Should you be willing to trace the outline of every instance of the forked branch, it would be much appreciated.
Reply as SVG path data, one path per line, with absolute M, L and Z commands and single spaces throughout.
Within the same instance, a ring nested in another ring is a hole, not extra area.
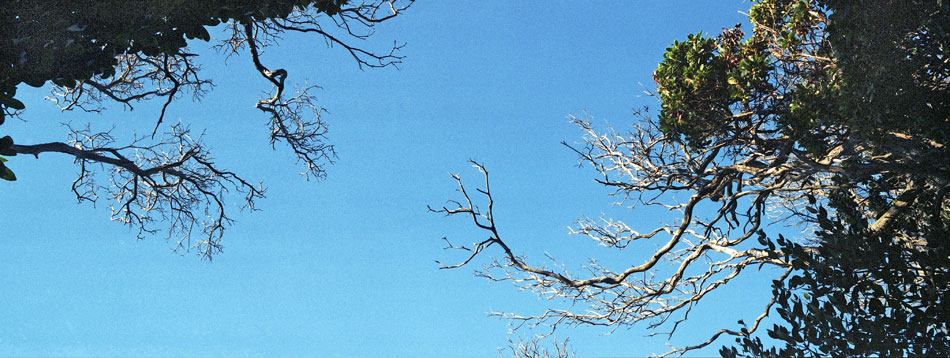
M 193 137 L 189 129 L 177 123 L 157 142 L 145 144 L 146 137 L 140 137 L 127 146 L 113 146 L 114 138 L 107 132 L 94 132 L 87 129 L 72 129 L 68 141 L 33 145 L 13 145 L 16 153 L 37 156 L 44 153 L 60 153 L 72 156 L 80 171 L 72 186 L 73 191 L 79 201 L 96 202 L 102 194 L 111 201 L 112 219 L 130 226 L 141 240 L 145 235 L 165 231 L 167 239 L 177 240 L 173 251 L 187 252 L 194 249 L 200 256 L 210 259 L 222 249 L 221 241 L 224 231 L 233 221 L 227 214 L 226 199 L 231 193 L 240 195 L 241 208 L 253 209 L 256 200 L 264 197 L 264 190 L 260 184 L 253 184 L 232 172 L 218 167 L 209 155 L 201 142 L 201 136 Z

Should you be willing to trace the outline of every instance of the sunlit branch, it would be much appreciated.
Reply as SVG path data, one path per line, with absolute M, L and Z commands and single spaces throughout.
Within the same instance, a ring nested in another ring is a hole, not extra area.
M 201 256 L 209 259 L 222 248 L 220 241 L 224 231 L 232 222 L 224 202 L 229 192 L 241 195 L 242 207 L 253 210 L 255 201 L 264 197 L 264 189 L 216 165 L 203 147 L 200 137 L 194 138 L 186 127 L 177 124 L 157 142 L 145 144 L 146 138 L 142 137 L 125 146 L 113 146 L 113 137 L 107 132 L 93 132 L 88 129 L 72 129 L 68 143 L 57 142 L 34 145 L 13 145 L 16 153 L 37 156 L 44 153 L 60 153 L 72 156 L 80 169 L 79 175 L 73 184 L 72 189 L 78 200 L 95 202 L 103 191 L 112 201 L 112 219 L 127 224 L 142 238 L 147 234 L 156 234 L 162 226 L 167 233 L 166 239 L 176 239 L 175 251 L 195 249 Z M 195 229 L 201 233 L 196 238 Z

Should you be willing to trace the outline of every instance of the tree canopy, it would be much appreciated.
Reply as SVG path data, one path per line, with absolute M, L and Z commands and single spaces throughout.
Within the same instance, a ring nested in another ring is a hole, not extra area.
M 0 137 L 0 155 L 62 153 L 74 157 L 80 172 L 71 189 L 80 201 L 96 201 L 102 193 L 114 201 L 112 218 L 136 229 L 140 237 L 164 230 L 184 251 L 193 248 L 206 258 L 219 251 L 223 231 L 231 222 L 224 207 L 224 194 L 229 192 L 243 195 L 243 207 L 252 208 L 255 200 L 264 196 L 264 187 L 216 165 L 198 135 L 193 135 L 186 124 L 163 124 L 166 109 L 175 100 L 189 93 L 196 101 L 211 88 L 211 80 L 203 77 L 188 44 L 213 41 L 208 29 L 223 24 L 226 37 L 211 46 L 228 54 L 249 53 L 254 68 L 274 86 L 268 95 L 254 105 L 269 118 L 270 143 L 283 142 L 305 167 L 305 176 L 323 178 L 326 165 L 336 157 L 333 146 L 325 141 L 327 126 L 307 87 L 287 88 L 287 70 L 268 67 L 261 58 L 262 48 L 277 43 L 281 34 L 290 32 L 311 33 L 348 52 L 360 68 L 394 66 L 402 60 L 398 44 L 378 54 L 347 43 L 372 36 L 376 24 L 395 17 L 412 2 L 376 1 L 353 4 L 345 0 L 190 1 L 176 0 L 150 1 L 5 1 L 0 13 L 0 124 L 10 117 L 20 116 L 25 108 L 15 92 L 21 84 L 37 87 L 52 84 L 51 97 L 62 110 L 102 111 L 108 101 L 130 108 L 137 102 L 159 99 L 164 103 L 151 135 L 136 137 L 131 144 L 116 145 L 112 134 L 73 127 L 67 141 L 31 144 L 19 143 L 9 136 Z M 0 156 L 0 178 L 16 180 L 8 159 Z
M 468 252 L 458 268 L 493 246 L 502 247 L 503 258 L 492 261 L 482 274 L 496 281 L 508 281 L 552 301 L 552 308 L 537 315 L 499 314 L 520 324 L 626 326 L 641 323 L 673 333 L 700 301 L 754 267 L 776 267 L 772 299 L 764 304 L 761 315 L 730 328 L 728 320 L 705 342 L 674 348 L 664 356 L 708 346 L 724 336 L 735 336 L 737 347 L 723 347 L 723 356 L 944 355 L 950 353 L 947 301 L 950 297 L 950 235 L 950 158 L 947 147 L 950 131 L 950 46 L 950 4 L 938 1 L 872 1 L 757 0 L 747 14 L 754 28 L 747 35 L 739 24 L 711 37 L 699 32 L 669 46 L 654 74 L 660 110 L 656 117 L 640 110 L 639 121 L 629 132 L 599 131 L 585 118 L 574 119 L 585 134 L 583 146 L 567 145 L 597 172 L 596 182 L 611 188 L 627 206 L 661 206 L 679 214 L 675 222 L 643 231 L 614 218 L 579 220 L 570 230 L 604 246 L 623 249 L 629 246 L 656 248 L 641 261 L 619 269 L 598 264 L 596 259 L 582 269 L 592 275 L 578 275 L 556 264 L 535 264 L 515 254 L 495 221 L 486 168 L 475 164 L 485 177 L 485 186 L 472 193 L 456 175 L 463 199 L 433 211 L 468 217 L 490 237 L 470 246 L 448 246 Z M 768 224 L 790 220 L 806 227 L 798 238 L 777 234 L 767 228 Z M 768 334 L 785 346 L 770 347 L 759 338 L 761 322 L 775 312 L 784 321 L 768 329 Z

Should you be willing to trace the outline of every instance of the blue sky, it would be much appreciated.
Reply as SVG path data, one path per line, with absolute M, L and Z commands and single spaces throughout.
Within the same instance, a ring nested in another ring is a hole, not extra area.
M 672 216 L 612 207 L 607 189 L 593 183 L 594 171 L 576 167 L 576 157 L 559 142 L 579 142 L 581 133 L 567 121 L 567 115 L 591 115 L 595 123 L 623 127 L 633 122 L 632 108 L 657 104 L 641 92 L 653 86 L 651 75 L 668 44 L 701 30 L 714 33 L 743 21 L 750 3 L 738 1 L 574 2 L 419 1 L 401 17 L 380 26 L 364 47 L 383 49 L 394 40 L 407 43 L 401 68 L 360 71 L 345 52 L 311 36 L 288 36 L 264 55 L 265 65 L 287 68 L 291 80 L 320 85 L 317 102 L 328 110 L 329 136 L 340 154 L 325 180 L 305 182 L 288 148 L 268 146 L 266 118 L 252 106 L 269 85 L 254 71 L 248 56 L 225 59 L 200 42 L 192 45 L 216 88 L 198 104 L 184 99 L 171 105 L 166 121 L 178 119 L 205 133 L 218 164 L 264 183 L 268 191 L 257 212 L 233 213 L 238 222 L 226 231 L 223 253 L 210 262 L 168 252 L 172 245 L 156 237 L 139 241 L 125 226 L 108 220 L 108 202 L 78 205 L 69 188 L 76 171 L 68 157 L 51 154 L 10 160 L 20 181 L 0 184 L 0 243 L 0 356 L 197 356 L 458 357 L 493 356 L 509 337 L 507 322 L 487 316 L 487 311 L 538 312 L 546 305 L 528 292 L 473 277 L 472 270 L 487 262 L 487 255 L 468 268 L 440 271 L 434 260 L 452 261 L 458 254 L 442 250 L 445 235 L 462 244 L 483 238 L 466 220 L 427 213 L 426 205 L 440 205 L 456 194 L 449 172 L 458 172 L 473 185 L 481 180 L 466 160 L 482 161 L 491 172 L 498 225 L 516 251 L 540 262 L 547 251 L 573 268 L 585 263 L 587 257 L 604 256 L 619 263 L 637 263 L 567 233 L 566 227 L 578 218 L 606 214 L 647 227 Z M 114 125 L 116 135 L 150 131 L 158 114 L 157 103 L 141 105 L 131 112 L 113 104 L 104 114 L 61 113 L 43 98 L 48 90 L 21 87 L 17 95 L 28 107 L 23 121 L 9 120 L 1 130 L 23 144 L 63 140 L 65 121 L 106 129 Z M 719 322 L 752 321 L 768 288 L 767 278 L 759 276 L 703 303 L 671 343 L 681 345 L 705 340 Z M 579 357 L 632 357 L 666 352 L 666 337 L 645 338 L 642 326 L 604 336 L 605 331 L 591 328 L 564 329 L 557 336 L 570 336 Z M 689 356 L 714 355 L 719 346 Z M 535 332 L 518 330 L 513 338 Z

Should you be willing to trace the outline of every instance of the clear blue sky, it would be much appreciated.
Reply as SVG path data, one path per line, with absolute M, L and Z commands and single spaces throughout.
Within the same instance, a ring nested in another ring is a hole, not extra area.
M 108 220 L 108 201 L 78 205 L 69 188 L 77 170 L 65 155 L 18 156 L 9 161 L 20 181 L 0 184 L 0 356 L 61 356 L 72 357 L 173 356 L 492 357 L 508 338 L 507 322 L 486 316 L 488 311 L 539 312 L 545 303 L 504 283 L 492 283 L 473 277 L 472 270 L 487 262 L 487 255 L 468 268 L 439 271 L 435 260 L 452 261 L 458 254 L 442 250 L 444 235 L 462 244 L 483 238 L 466 220 L 427 213 L 426 204 L 439 205 L 455 195 L 455 184 L 446 173 L 457 172 L 474 184 L 481 178 L 466 162 L 470 157 L 486 164 L 492 173 L 498 225 L 514 249 L 539 263 L 547 251 L 572 268 L 606 252 L 583 238 L 567 235 L 566 227 L 578 218 L 605 213 L 644 227 L 673 217 L 640 213 L 609 206 L 608 190 L 593 183 L 594 171 L 576 167 L 575 155 L 558 143 L 579 141 L 581 132 L 567 122 L 567 115 L 585 113 L 621 128 L 632 122 L 632 108 L 656 103 L 641 94 L 668 44 L 701 30 L 714 33 L 743 21 L 750 3 L 738 1 L 571 2 L 423 0 L 395 20 L 381 26 L 366 47 L 383 49 L 394 40 L 408 42 L 400 69 L 360 71 L 341 48 L 326 48 L 321 38 L 290 35 L 264 55 L 268 66 L 287 68 L 293 80 L 319 84 L 318 102 L 329 110 L 330 138 L 341 156 L 324 181 L 304 182 L 288 148 L 268 146 L 266 120 L 252 105 L 269 85 L 254 71 L 247 56 L 225 60 L 200 42 L 193 45 L 216 88 L 198 104 L 185 99 L 172 105 L 165 122 L 179 118 L 205 134 L 219 164 L 263 183 L 269 189 L 257 212 L 233 213 L 238 222 L 225 233 L 225 251 L 210 262 L 168 252 L 172 245 L 157 237 L 138 241 L 126 227 Z M 17 96 L 27 104 L 24 121 L 8 120 L 1 130 L 25 144 L 64 140 L 62 122 L 91 123 L 94 128 L 116 127 L 117 134 L 150 132 L 158 113 L 156 104 L 137 106 L 133 112 L 112 105 L 104 114 L 62 113 L 44 99 L 47 90 L 21 87 Z M 719 322 L 752 321 L 767 290 L 767 280 L 753 280 L 702 303 L 672 344 L 681 345 L 705 340 Z M 579 357 L 632 357 L 666 352 L 666 337 L 644 338 L 645 329 L 635 326 L 604 337 L 597 328 L 564 329 L 557 336 L 570 336 Z M 718 346 L 689 356 L 715 355 Z M 639 263 L 613 254 L 614 262 Z

